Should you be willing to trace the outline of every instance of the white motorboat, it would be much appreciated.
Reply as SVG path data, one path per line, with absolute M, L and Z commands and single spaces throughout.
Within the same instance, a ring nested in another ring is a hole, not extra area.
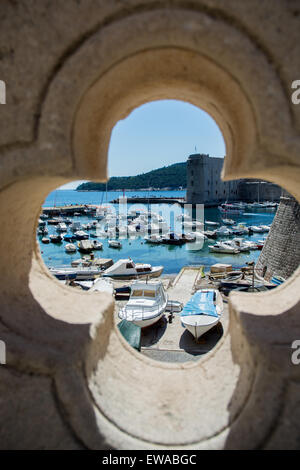
M 49 268 L 50 273 L 58 279 L 73 279 L 82 280 L 93 279 L 101 274 L 101 269 L 93 266 L 85 267 L 79 266 L 77 267 L 65 267 L 53 268 Z
M 270 226 L 268 225 L 260 225 L 260 226 L 263 230 L 265 232 L 269 232 L 270 228 Z
M 141 264 L 135 263 L 129 258 L 125 259 L 121 259 L 103 272 L 103 277 L 109 277 L 117 279 L 132 279 L 142 277 L 147 277 L 151 278 L 160 276 L 163 270 L 163 266 L 153 266 L 153 267 L 149 264 Z
M 241 238 L 235 238 L 232 240 L 221 241 L 221 243 L 232 247 L 236 249 L 238 249 L 239 252 L 246 252 L 250 251 L 250 248 L 248 244 L 244 243 L 244 240 Z
M 223 301 L 220 292 L 215 289 L 201 289 L 194 294 L 184 307 L 181 314 L 181 321 L 184 327 L 194 336 L 196 340 L 213 327 L 219 322 L 223 312 Z
M 57 232 L 67 232 L 68 228 L 67 230 L 67 225 L 63 222 L 60 223 L 59 222 L 56 228 Z
M 91 243 L 91 244 L 93 248 L 93 250 L 102 250 L 103 248 L 103 244 L 100 242 L 96 240 L 92 240 Z
M 249 227 L 251 231 L 252 229 L 252 232 L 257 233 L 263 233 L 264 231 L 264 229 L 259 226 L 251 226 Z
M 235 221 L 232 219 L 228 219 L 224 218 L 226 219 L 222 219 L 222 222 L 226 225 L 234 225 Z
M 214 245 L 209 245 L 209 248 L 210 252 L 223 253 L 238 254 L 239 252 L 238 248 L 233 247 L 228 244 L 226 244 L 223 242 L 218 242 Z
M 226 226 L 222 226 L 216 230 L 217 234 L 219 235 L 226 236 L 230 236 L 232 234 L 232 230 L 226 227 Z
M 206 221 L 205 219 L 205 224 L 208 225 L 215 226 L 219 225 L 219 222 L 210 221 Z
M 76 245 L 71 243 L 67 243 L 65 246 L 65 251 L 68 253 L 73 253 L 77 251 Z
M 132 284 L 130 298 L 125 307 L 120 310 L 118 315 L 121 320 L 124 319 L 142 328 L 147 327 L 157 322 L 162 317 L 167 306 L 168 299 L 163 287 L 162 281 L 154 281 L 144 282 L 138 281 Z
M 78 248 L 81 253 L 90 253 L 92 252 L 94 248 L 93 246 L 93 242 L 89 240 L 80 240 L 78 243 Z
M 43 242 L 41 243 L 48 244 L 50 243 L 50 239 L 46 237 L 43 237 L 41 241 Z
M 122 245 L 120 241 L 116 240 L 108 240 L 108 243 L 109 247 L 113 248 L 117 248 L 118 249 L 122 248 Z
M 85 231 L 79 230 L 74 233 L 75 238 L 78 240 L 86 240 L 90 237 L 89 236 Z

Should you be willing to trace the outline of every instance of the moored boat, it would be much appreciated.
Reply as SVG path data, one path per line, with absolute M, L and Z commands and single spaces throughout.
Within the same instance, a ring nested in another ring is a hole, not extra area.
M 129 258 L 125 259 L 121 259 L 103 272 L 103 277 L 109 277 L 117 279 L 133 279 L 143 277 L 147 277 L 151 278 L 160 276 L 163 270 L 163 266 L 152 266 L 149 264 L 141 264 L 135 263 Z
M 122 245 L 120 241 L 116 240 L 108 240 L 108 243 L 109 247 L 113 248 L 117 248 L 118 249 L 122 248 Z
M 223 242 L 218 242 L 214 245 L 209 245 L 209 251 L 212 252 L 219 253 L 223 253 L 238 254 L 239 252 L 239 250 L 238 249 Z
M 76 246 L 76 245 L 71 243 L 67 243 L 65 246 L 65 251 L 68 253 L 73 253 L 77 251 Z

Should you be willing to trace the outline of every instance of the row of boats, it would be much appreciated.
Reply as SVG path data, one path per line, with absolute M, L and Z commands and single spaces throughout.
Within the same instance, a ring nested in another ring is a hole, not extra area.
M 132 323 L 141 328 L 145 328 L 150 326 L 157 322 L 164 314 L 168 310 L 174 311 L 174 306 L 181 310 L 180 317 L 182 325 L 193 335 L 196 340 L 216 325 L 220 321 L 223 311 L 223 302 L 222 297 L 217 289 L 204 289 L 198 290 L 184 306 L 178 302 L 176 304 L 168 301 L 168 296 L 161 281 L 143 282 L 139 281 L 132 284 L 130 298 L 126 305 L 118 311 L 118 315 L 121 320 L 125 320 Z

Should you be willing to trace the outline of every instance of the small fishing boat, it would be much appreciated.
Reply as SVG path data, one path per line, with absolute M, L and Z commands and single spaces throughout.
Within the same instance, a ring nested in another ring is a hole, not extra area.
M 93 247 L 93 242 L 89 240 L 83 240 L 85 239 L 78 241 L 78 250 L 82 253 L 90 253 L 92 252 L 94 248 Z
M 71 243 L 67 243 L 65 246 L 65 251 L 68 253 L 73 253 L 77 251 L 76 245 Z
M 226 219 L 222 219 L 223 224 L 228 225 L 234 225 L 235 221 L 232 219 L 228 219 L 224 218 Z
M 75 236 L 77 240 L 87 240 L 89 237 L 89 235 L 85 232 L 81 230 L 74 232 L 74 236 Z
M 162 240 L 161 236 L 154 234 L 151 235 L 147 237 L 145 237 L 145 242 L 151 244 L 159 244 L 163 241 Z
M 153 266 L 153 267 L 149 264 L 141 264 L 135 263 L 129 258 L 127 259 L 121 259 L 103 272 L 103 277 L 109 277 L 117 279 L 133 279 L 141 277 L 147 277 L 151 278 L 160 276 L 163 270 L 163 266 Z
M 94 241 L 91 241 L 91 244 L 93 248 L 93 250 L 102 250 L 103 248 L 103 244 L 100 242 L 96 240 L 92 240 Z
M 72 235 L 66 235 L 68 234 L 64 235 L 63 240 L 64 238 L 64 241 L 71 243 L 75 241 L 76 241 L 76 237 Z
M 50 239 L 46 237 L 43 237 L 41 241 L 43 242 L 41 243 L 48 244 L 50 243 Z
M 180 316 L 183 325 L 195 338 L 197 340 L 205 333 L 215 326 L 220 320 L 223 310 L 223 302 L 222 297 L 219 291 L 215 289 L 200 289 L 191 298 L 184 307 Z
M 38 237 L 39 236 L 42 236 L 48 234 L 48 230 L 47 227 L 40 227 L 37 232 Z
M 239 250 L 238 249 L 223 242 L 218 242 L 214 245 L 210 245 L 209 247 L 209 251 L 211 252 L 222 253 L 239 254 Z
M 219 222 L 210 221 L 206 221 L 205 219 L 205 224 L 208 225 L 215 226 L 219 225 Z
M 118 315 L 120 319 L 129 321 L 142 328 L 147 327 L 154 324 L 162 317 L 167 306 L 168 298 L 164 290 L 162 282 L 158 281 L 153 281 L 145 282 L 137 281 L 131 285 L 131 293 L 130 298 L 125 307 L 120 310 Z
M 93 279 L 101 274 L 101 270 L 99 268 L 92 266 L 86 267 L 81 266 L 77 267 L 67 267 L 53 268 L 49 268 L 50 273 L 60 280 L 69 279 L 86 280 Z
M 215 239 L 217 238 L 217 232 L 215 229 L 214 231 L 208 230 L 209 231 L 204 231 L 204 235 L 208 238 Z
M 118 249 L 122 248 L 122 245 L 120 241 L 116 240 L 108 240 L 108 243 L 109 247 Z
M 217 235 L 228 236 L 232 235 L 232 230 L 225 226 L 222 226 L 216 230 Z
M 161 243 L 164 244 L 169 245 L 173 245 L 180 246 L 186 243 L 186 240 L 178 235 L 172 232 L 167 234 L 166 234 L 162 239 Z
M 235 238 L 232 240 L 221 241 L 226 245 L 231 246 L 239 250 L 239 252 L 246 252 L 250 251 L 250 248 L 248 244 L 244 243 L 244 240 L 241 238 Z
M 251 232 L 258 233 L 262 233 L 264 232 L 264 228 L 263 230 L 260 226 L 250 226 L 249 228 L 253 231 Z
M 51 236 L 50 234 L 50 241 L 53 243 L 60 243 L 62 242 L 62 238 L 61 235 L 56 235 L 52 234 Z
M 59 223 L 58 223 L 56 228 L 57 232 L 67 232 L 67 225 L 63 222 Z

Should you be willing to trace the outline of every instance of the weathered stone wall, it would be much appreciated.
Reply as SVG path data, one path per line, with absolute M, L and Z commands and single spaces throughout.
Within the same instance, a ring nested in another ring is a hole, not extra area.
M 261 273 L 264 271 L 267 278 L 277 275 L 287 278 L 297 269 L 300 263 L 300 207 L 298 202 L 289 194 L 285 191 L 280 199 L 280 203 L 272 224 L 271 229 L 257 263 L 257 268 Z
M 239 200 L 238 191 L 239 181 L 222 181 L 221 177 L 221 173 L 223 165 L 223 158 L 208 157 L 210 155 L 194 154 L 189 156 L 187 163 L 187 188 L 186 197 L 187 203 L 192 204 L 202 203 L 217 204 L 221 202 Z
M 105 180 L 107 173 L 107 154 L 113 126 L 141 104 L 158 99 L 177 99 L 189 102 L 205 110 L 215 119 L 223 134 L 226 145 L 226 157 L 222 174 L 223 179 L 259 178 L 279 184 L 300 201 L 300 108 L 291 101 L 291 83 L 300 78 L 299 1 L 221 0 L 127 0 L 1 1 L 1 78 L 6 84 L 6 104 L 0 106 L 0 212 L 1 232 L 0 255 L 0 339 L 6 343 L 7 365 L 0 365 L 0 447 L 5 449 L 22 448 L 160 449 L 299 448 L 300 436 L 300 368 L 291 362 L 291 343 L 300 337 L 300 274 L 298 269 L 286 283 L 270 292 L 259 294 L 232 294 L 229 299 L 230 322 L 218 346 L 194 364 L 162 364 L 146 358 L 133 350 L 122 338 L 113 323 L 113 301 L 109 296 L 76 292 L 53 279 L 42 262 L 35 239 L 36 227 L 42 203 L 48 193 L 58 186 L 75 179 Z
M 228 201 L 232 202 L 237 201 L 253 202 L 254 201 L 279 201 L 281 193 L 281 188 L 275 184 L 258 180 L 255 182 L 248 179 L 225 181 L 221 180 L 221 173 L 223 165 L 223 159 L 219 158 L 209 157 L 209 155 L 195 154 L 191 154 L 187 161 L 187 186 L 186 199 L 189 204 L 217 204 Z
M 238 193 L 240 201 L 250 202 L 257 201 L 262 202 L 264 201 L 279 202 L 282 190 L 279 186 L 273 183 L 266 182 L 262 181 L 257 181 L 241 180 L 238 189 Z

